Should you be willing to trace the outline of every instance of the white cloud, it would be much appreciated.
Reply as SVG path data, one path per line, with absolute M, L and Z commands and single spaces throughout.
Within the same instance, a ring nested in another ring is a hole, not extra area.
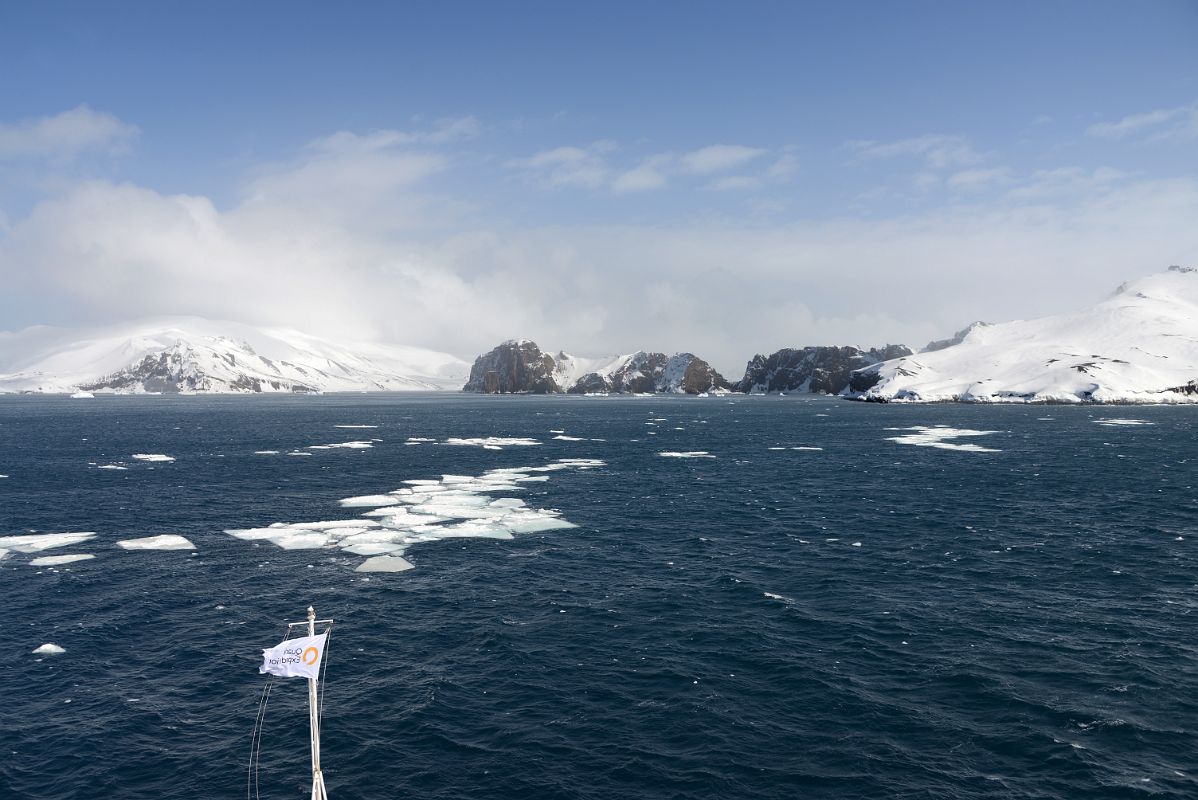
M 790 153 L 783 153 L 766 171 L 766 178 L 770 180 L 779 181 L 783 181 L 788 179 L 798 172 L 799 168 L 799 162 L 797 157 Z
M 705 147 L 686 153 L 680 157 L 679 162 L 682 171 L 690 174 L 705 175 L 737 168 L 766 154 L 767 150 L 739 145 L 718 144 Z
M 609 180 L 611 172 L 604 159 L 604 154 L 611 149 L 609 142 L 600 142 L 585 148 L 573 146 L 564 146 L 542 151 L 526 158 L 512 159 L 506 162 L 507 167 L 525 171 L 535 176 L 541 182 L 551 187 L 574 186 L 594 188 L 606 185 Z
M 946 184 L 950 189 L 966 191 L 985 189 L 997 185 L 1006 184 L 1012 182 L 1012 171 L 1008 168 L 1001 167 L 997 168 L 963 170 L 954 173 L 947 178 Z
M 27 119 L 12 124 L 0 124 L 0 158 L 13 158 L 28 157 L 70 160 L 87 151 L 114 154 L 126 152 L 138 135 L 139 128 L 123 122 L 112 114 L 94 111 L 84 104 L 73 109 L 51 116 Z
M 661 155 L 647 158 L 636 167 L 617 176 L 612 184 L 612 190 L 617 193 L 637 192 L 657 189 L 665 186 L 668 180 L 666 173 L 671 167 L 673 159 L 667 155 Z
M 920 157 L 927 168 L 937 170 L 975 164 L 984 160 L 983 154 L 974 149 L 964 137 L 939 134 L 929 134 L 887 143 L 859 140 L 849 142 L 848 146 L 857 151 L 860 156 L 867 158 Z
M 1174 108 L 1153 110 L 1149 112 L 1126 116 L 1115 122 L 1101 122 L 1090 126 L 1086 132 L 1089 136 L 1111 139 L 1125 139 L 1146 134 L 1147 141 L 1161 141 L 1173 139 L 1186 139 L 1198 137 L 1198 103 Z
M 67 186 L 0 231 L 0 310 L 5 320 L 78 324 L 166 314 L 194 314 L 255 324 L 292 326 L 337 338 L 380 338 L 472 356 L 511 336 L 530 336 L 546 347 L 590 355 L 646 349 L 695 351 L 735 378 L 753 353 L 809 344 L 921 344 L 951 333 L 976 318 L 999 320 L 1064 310 L 1091 302 L 1128 279 L 1171 263 L 1198 262 L 1198 179 L 1146 180 L 1112 170 L 1055 169 L 1019 179 L 979 168 L 929 173 L 939 185 L 1012 181 L 1008 194 L 984 204 L 955 198 L 950 205 L 916 213 L 771 222 L 775 217 L 728 222 L 706 216 L 667 225 L 657 218 L 640 225 L 501 226 L 442 211 L 464 201 L 438 195 L 432 183 L 455 159 L 429 141 L 379 132 L 329 137 L 306 148 L 295 160 L 258 169 L 244 182 L 240 201 L 224 209 L 203 196 L 165 194 L 130 184 L 92 182 Z M 605 189 L 637 169 L 683 183 L 678 157 L 661 154 L 620 173 L 607 166 L 618 155 L 609 143 L 547 150 L 521 162 L 541 176 L 601 163 Z M 708 180 L 769 180 L 768 159 L 757 174 L 712 175 Z M 47 316 L 29 320 L 30 308 Z

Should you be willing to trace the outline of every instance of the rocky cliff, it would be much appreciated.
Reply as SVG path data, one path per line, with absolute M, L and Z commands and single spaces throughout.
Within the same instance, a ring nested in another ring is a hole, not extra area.
M 878 362 L 909 355 L 913 352 L 904 345 L 886 345 L 866 350 L 850 346 L 816 346 L 797 349 L 785 348 L 768 356 L 758 355 L 748 362 L 744 376 L 734 388 L 744 393 L 786 391 L 837 394 L 849 387 L 851 373 Z
M 681 353 L 670 356 L 660 353 L 641 351 L 628 355 L 602 359 L 580 359 L 560 351 L 555 357 L 545 353 L 533 342 L 528 340 L 509 340 L 476 359 L 463 391 L 486 393 L 675 393 L 696 394 L 708 391 L 727 391 L 728 382 L 705 361 L 690 353 Z

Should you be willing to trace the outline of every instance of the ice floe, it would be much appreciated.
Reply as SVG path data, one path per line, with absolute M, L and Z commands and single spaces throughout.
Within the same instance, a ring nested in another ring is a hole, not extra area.
M 523 498 L 492 495 L 524 491 L 528 484 L 547 481 L 552 473 L 564 470 L 588 470 L 605 465 L 597 459 L 569 458 L 538 466 L 493 469 L 478 476 L 445 474 L 439 479 L 415 479 L 404 481 L 405 486 L 385 494 L 355 496 L 340 500 L 342 507 L 373 507 L 355 519 L 292 523 L 274 523 L 266 527 L 225 530 L 227 534 L 246 541 L 266 541 L 284 549 L 334 549 L 368 558 L 360 567 L 360 571 L 391 572 L 412 568 L 401 556 L 411 545 L 453 538 L 481 538 L 510 539 L 517 535 L 577 527 L 555 510 L 530 507 Z
M 369 441 L 352 441 L 322 445 L 311 445 L 306 448 L 310 450 L 350 449 L 367 449 L 372 448 L 375 440 Z
M 375 429 L 379 427 L 378 425 L 362 424 L 343 424 L 339 425 L 334 425 L 333 428 L 344 429 Z
M 183 536 L 168 534 L 117 541 L 116 544 L 123 549 L 132 550 L 195 550 L 194 544 Z
M 95 395 L 91 392 L 81 390 L 77 391 L 70 395 L 71 399 L 95 399 Z
M 53 643 L 44 643 L 32 651 L 32 654 L 39 655 L 56 655 L 65 653 L 67 651 L 62 647 Z
M 510 446 L 539 446 L 541 442 L 526 437 L 498 437 L 491 436 L 487 437 L 462 438 L 452 437 L 445 440 L 442 444 L 454 446 L 478 446 L 488 449 L 499 449 Z
M 684 458 L 688 459 L 697 458 L 715 458 L 715 456 L 706 451 L 665 451 L 657 453 L 659 456 L 673 458 Z
M 554 440 L 567 441 L 585 441 L 585 439 L 580 437 L 569 436 L 569 435 L 560 434 L 552 437 Z
M 5 474 L 0 474 L 0 479 L 7 479 L 9 476 Z
M 137 453 L 130 456 L 135 460 L 147 462 L 162 463 L 172 462 L 176 460 L 174 457 L 163 454 L 157 454 Z
M 254 452 L 255 455 L 277 455 L 281 451 L 275 450 L 259 450 Z
M 62 554 L 64 555 L 37 557 L 33 559 L 28 563 L 32 566 L 57 566 L 95 558 L 94 554 Z
M 67 533 L 47 533 L 0 537 L 0 548 L 22 553 L 32 553 L 60 547 L 75 545 L 94 538 L 96 534 L 92 532 L 69 532 Z
M 952 428 L 947 426 L 912 426 L 904 428 L 885 428 L 890 431 L 910 431 L 899 436 L 887 437 L 887 440 L 902 444 L 968 452 L 1001 452 L 1000 450 L 970 443 L 960 443 L 951 440 L 961 438 L 983 436 L 1000 432 L 992 431 Z
M 126 471 L 128 470 L 128 467 L 122 465 L 114 464 L 97 465 L 97 469 L 109 470 Z
M 1155 424 L 1147 420 L 1131 418 L 1105 418 L 1093 420 L 1095 423 L 1106 426 L 1129 426 L 1152 425 Z

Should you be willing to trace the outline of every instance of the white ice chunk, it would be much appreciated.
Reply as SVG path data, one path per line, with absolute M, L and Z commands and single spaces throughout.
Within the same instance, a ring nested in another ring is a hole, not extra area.
M 388 495 L 364 495 L 352 497 L 342 499 L 337 502 L 343 507 L 379 507 L 396 505 L 400 502 L 398 498 Z
M 665 451 L 657 453 L 660 456 L 665 457 L 689 459 L 696 458 L 716 458 L 707 451 Z
M 969 443 L 964 444 L 951 441 L 958 438 L 984 436 L 999 432 L 992 431 L 965 429 L 957 429 L 945 426 L 912 426 L 905 428 L 893 428 L 887 429 L 914 432 L 893 437 L 887 437 L 888 440 L 901 444 L 969 452 L 1002 452 L 998 450 Z
M 372 558 L 369 558 L 356 568 L 356 572 L 402 572 L 413 568 L 412 564 L 402 557 L 386 555 L 379 555 Z
M 70 395 L 71 399 L 95 399 L 95 396 L 92 392 L 81 390 L 77 391 Z
M 492 448 L 508 446 L 536 446 L 542 444 L 534 439 L 523 437 L 481 437 L 467 438 L 451 437 L 445 440 L 444 444 L 456 446 L 481 446 L 485 448 Z
M 280 451 L 276 450 L 260 450 L 258 451 L 254 451 L 254 455 L 274 455 L 279 454 Z
M 308 450 L 350 449 L 367 449 L 373 447 L 373 443 L 369 441 L 350 441 L 323 445 L 316 445 L 308 446 Z
M 175 458 L 171 456 L 163 454 L 157 454 L 137 453 L 130 456 L 136 460 L 148 462 L 163 463 L 175 461 Z
M 72 532 L 69 533 L 35 534 L 4 537 L 0 537 L 0 547 L 23 553 L 30 553 L 77 544 L 94 538 L 96 534 L 92 532 Z
M 556 435 L 552 437 L 554 440 L 567 441 L 584 441 L 584 438 L 565 435 Z
M 46 643 L 41 645 L 31 652 L 32 654 L 43 655 L 58 655 L 66 652 L 64 648 L 54 643 Z
M 29 563 L 33 566 L 55 566 L 67 564 L 95 558 L 94 554 L 65 554 L 56 556 L 45 556 L 33 559 Z
M 130 550 L 195 550 L 194 544 L 183 536 L 164 534 L 155 536 L 125 540 L 121 540 L 116 543 L 119 547 Z

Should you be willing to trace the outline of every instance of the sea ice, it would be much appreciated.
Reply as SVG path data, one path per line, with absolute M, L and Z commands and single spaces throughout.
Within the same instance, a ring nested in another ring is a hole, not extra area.
M 22 553 L 33 553 L 55 548 L 74 545 L 94 538 L 96 534 L 92 532 L 72 532 L 66 533 L 36 534 L 0 537 L 0 548 L 8 549 Z
M 565 435 L 556 435 L 552 437 L 554 440 L 569 441 L 584 441 L 584 438 Z
M 280 451 L 276 450 L 260 450 L 258 451 L 254 451 L 254 455 L 274 455 L 279 454 Z
M 463 438 L 453 437 L 447 438 L 443 444 L 457 446 L 480 446 L 486 449 L 500 449 L 507 446 L 536 446 L 542 443 L 530 438 L 516 437 L 492 437 Z
M 969 452 L 1002 452 L 996 449 L 983 447 L 975 444 L 964 444 L 951 441 L 958 438 L 982 436 L 1000 432 L 965 429 L 957 429 L 945 426 L 913 426 L 905 428 L 887 428 L 887 430 L 914 432 L 892 437 L 886 439 L 901 444 Z
M 95 395 L 91 392 L 80 390 L 70 395 L 71 399 L 95 399 Z
M 136 460 L 148 462 L 156 462 L 161 463 L 172 462 L 176 460 L 174 457 L 162 454 L 155 454 L 137 453 L 132 455 L 132 458 Z
M 400 572 L 412 569 L 413 565 L 405 559 L 401 557 L 385 555 L 380 555 L 368 559 L 358 566 L 355 571 L 360 572 Z
M 341 425 L 334 425 L 333 428 L 344 429 L 374 429 L 379 427 L 378 425 L 360 424 L 345 424 Z
M 456 538 L 512 539 L 514 535 L 577 527 L 552 510 L 529 508 L 524 500 L 510 497 L 492 498 L 489 493 L 522 491 L 519 481 L 548 481 L 548 473 L 569 469 L 584 470 L 604 466 L 603 460 L 581 459 L 562 459 L 540 466 L 495 469 L 477 476 L 443 475 L 441 479 L 413 479 L 404 481 L 406 486 L 389 493 L 346 498 L 340 502 L 347 507 L 363 507 L 389 503 L 364 512 L 358 519 L 295 523 L 275 523 L 264 528 L 230 529 L 226 533 L 239 539 L 268 541 L 284 549 L 335 548 L 347 553 L 372 557 L 363 565 L 363 571 L 399 571 L 411 565 L 397 557 L 413 544 Z
M 1153 425 L 1154 423 L 1143 419 L 1125 418 L 1106 418 L 1094 420 L 1097 424 L 1108 426 L 1128 426 Z
M 346 498 L 339 500 L 339 504 L 343 507 L 379 507 L 396 505 L 400 502 L 396 497 L 388 495 L 366 495 L 354 497 Z
M 66 554 L 55 556 L 46 556 L 35 558 L 29 562 L 31 566 L 55 566 L 67 564 L 94 558 L 95 556 L 91 554 Z
M 715 458 L 715 456 L 706 451 L 666 451 L 658 453 L 658 456 L 676 458 Z
M 369 441 L 347 441 L 349 442 L 336 443 L 324 445 L 316 445 L 308 446 L 307 449 L 312 450 L 349 449 L 367 449 L 373 447 L 373 442 Z
M 119 547 L 130 550 L 195 550 L 194 544 L 183 536 L 168 534 L 164 534 L 155 536 L 117 541 Z
M 32 654 L 43 655 L 58 655 L 66 652 L 64 648 L 53 643 L 46 643 L 41 645 L 31 652 Z

